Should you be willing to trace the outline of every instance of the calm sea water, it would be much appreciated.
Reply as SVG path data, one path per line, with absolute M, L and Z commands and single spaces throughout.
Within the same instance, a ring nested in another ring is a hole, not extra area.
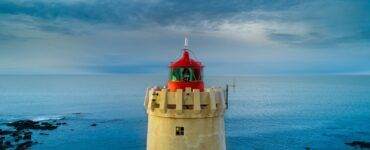
M 308 146 L 314 149 L 351 149 L 343 143 L 355 140 L 361 140 L 370 141 L 370 76 L 297 76 L 267 77 L 236 77 L 236 88 L 230 90 L 230 105 L 226 115 L 227 148 L 232 150 L 261 149 L 303 149 Z M 48 136 L 35 134 L 33 138 L 42 144 L 35 144 L 31 149 L 90 149 L 145 149 L 146 139 L 146 115 L 143 106 L 144 95 L 146 87 L 153 85 L 162 85 L 167 77 L 155 76 L 115 75 L 103 75 L 99 76 L 0 76 L 0 122 L 7 122 L 18 119 L 26 119 L 43 120 L 64 118 L 68 125 L 60 127 L 56 130 L 50 132 Z M 208 77 L 206 85 L 221 86 L 232 81 L 232 77 Z M 97 127 L 91 127 L 91 123 L 97 123 Z

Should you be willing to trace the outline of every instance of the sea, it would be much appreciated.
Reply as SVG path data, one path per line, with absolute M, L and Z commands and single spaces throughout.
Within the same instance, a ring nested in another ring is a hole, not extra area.
M 355 141 L 370 141 L 370 76 L 362 75 L 308 75 L 304 76 L 215 76 L 205 77 L 206 87 L 223 87 L 227 84 L 235 84 L 235 87 L 229 87 L 229 107 L 225 115 L 225 126 L 227 149 L 232 150 L 265 150 L 333 149 L 337 150 L 354 149 L 344 143 Z M 74 149 L 89 150 L 137 150 L 144 150 L 146 146 L 147 118 L 143 104 L 146 88 L 155 85 L 163 86 L 167 79 L 165 75 L 133 75 L 0 75 L 0 128 L 4 127 L 6 123 L 21 119 L 31 119 L 36 121 L 59 120 L 68 123 L 44 134 L 33 133 L 33 140 L 39 143 L 32 145 L 32 150 L 70 150 Z

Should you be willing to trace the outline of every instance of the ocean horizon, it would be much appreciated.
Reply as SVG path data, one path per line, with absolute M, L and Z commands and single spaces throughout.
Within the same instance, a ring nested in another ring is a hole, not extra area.
M 352 149 L 344 143 L 355 141 L 370 141 L 370 76 L 360 75 L 326 75 L 324 76 L 213 76 L 205 78 L 206 85 L 223 87 L 235 81 L 236 87 L 230 88 L 229 99 L 229 107 L 225 116 L 225 123 L 227 148 L 231 150 L 248 149 Z M 39 143 L 32 145 L 32 149 L 97 149 L 146 149 L 147 118 L 143 104 L 146 88 L 155 85 L 163 86 L 168 77 L 159 75 L 152 76 L 148 75 L 1 75 L 0 80 L 0 129 L 7 129 L 6 123 L 22 119 L 30 119 L 36 121 L 61 120 L 67 124 L 50 131 L 34 131 L 33 140 Z

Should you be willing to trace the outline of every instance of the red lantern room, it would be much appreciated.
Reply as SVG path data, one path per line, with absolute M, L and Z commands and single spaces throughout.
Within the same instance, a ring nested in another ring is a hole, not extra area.
M 187 38 L 185 38 L 185 47 L 183 51 L 182 57 L 175 61 L 176 62 L 171 62 L 169 66 L 170 70 L 170 75 L 168 83 L 168 88 L 172 91 L 176 91 L 177 89 L 181 89 L 186 90 L 184 89 L 188 87 L 192 89 L 199 89 L 200 91 L 204 91 L 204 84 L 202 78 L 203 67 L 202 63 L 191 58 L 189 53 L 188 46 Z

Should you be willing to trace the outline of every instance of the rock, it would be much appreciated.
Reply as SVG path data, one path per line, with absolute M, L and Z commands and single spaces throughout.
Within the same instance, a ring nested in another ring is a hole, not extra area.
M 47 130 L 53 130 L 57 128 L 58 127 L 50 123 L 46 122 L 41 122 L 41 123 L 36 121 L 28 120 L 19 120 L 14 122 L 8 123 L 5 125 L 10 126 L 16 128 L 16 130 L 20 131 L 26 129 L 30 129 Z
M 63 122 L 59 122 L 57 123 L 55 124 L 59 126 L 62 125 L 67 125 L 67 123 Z
M 14 131 L 11 135 L 14 139 L 15 142 L 17 142 L 21 140 L 22 139 L 22 135 L 20 134 L 24 133 L 18 130 L 16 131 Z
M 2 150 L 3 142 L 4 144 L 5 137 L 0 137 L 0 150 Z
M 39 144 L 43 144 L 40 142 L 36 141 L 32 141 L 32 145 Z
M 0 150 L 5 150 L 11 148 L 11 149 L 20 150 L 24 150 L 28 149 L 34 144 L 39 143 L 37 142 L 32 141 L 32 131 L 35 130 L 52 130 L 57 129 L 57 127 L 61 125 L 67 124 L 62 122 L 62 123 L 55 121 L 54 123 L 53 121 L 47 122 L 43 122 L 28 120 L 19 120 L 17 121 L 11 122 L 6 124 L 7 126 L 12 127 L 16 130 L 13 131 L 9 130 L 4 130 L 0 129 Z M 10 141 L 4 141 L 10 138 L 12 142 L 14 141 L 15 143 L 11 143 Z M 47 133 L 40 133 L 40 135 L 50 135 Z
M 3 130 L 0 129 L 0 136 L 3 135 L 8 135 L 13 133 L 15 131 Z
M 94 123 L 90 125 L 93 127 L 98 126 L 96 125 L 98 124 Z
M 20 131 L 17 130 L 17 131 L 12 132 L 11 136 L 16 137 L 14 136 L 19 136 Z
M 14 131 L 10 131 L 4 130 L 6 131 L 0 131 L 0 135 L 6 135 L 13 134 Z
M 10 126 L 16 128 L 17 130 L 32 129 L 36 127 L 38 123 L 39 122 L 37 122 L 30 120 L 18 120 L 20 121 L 10 122 L 12 123 L 8 123 L 5 125 Z
M 8 148 L 13 147 L 12 143 L 9 141 L 5 141 L 7 142 L 4 142 L 3 146 L 4 144 L 4 147 Z
M 14 146 L 12 144 L 10 141 L 5 141 L 4 143 L 4 139 L 6 138 L 1 138 L 0 141 L 0 150 L 5 150 Z
M 25 150 L 32 146 L 32 141 L 25 141 L 25 142 L 18 144 L 15 150 Z
M 32 138 L 32 132 L 27 131 L 27 132 L 24 133 L 23 140 L 31 140 Z
M 19 142 L 21 139 L 21 137 L 19 136 L 15 137 L 14 136 L 14 141 L 17 142 Z
M 370 142 L 360 141 L 353 141 L 349 143 L 344 143 L 347 145 L 354 147 L 358 147 L 362 149 L 363 148 L 370 148 Z
M 45 130 L 53 130 L 57 128 L 58 127 L 50 123 L 46 122 L 42 122 L 38 129 Z
M 48 135 L 50 134 L 46 133 L 45 133 L 42 132 L 38 134 L 42 135 Z

